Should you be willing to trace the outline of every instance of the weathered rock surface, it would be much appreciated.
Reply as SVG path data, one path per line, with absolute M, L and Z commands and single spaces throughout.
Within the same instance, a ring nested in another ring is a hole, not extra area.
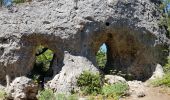
M 98 69 L 94 67 L 94 65 L 87 59 L 83 57 L 79 56 L 75 57 L 76 56 L 71 55 L 67 52 L 68 53 L 65 53 L 64 61 L 63 61 L 65 65 L 62 67 L 62 71 L 58 74 L 50 81 L 46 84 L 46 88 L 49 88 L 53 90 L 53 91 L 57 91 L 61 93 L 68 93 L 69 95 L 70 91 L 76 91 L 77 87 L 76 88 L 77 84 L 76 86 L 77 82 L 77 79 L 82 72 L 85 71 L 98 72 Z
M 0 90 L 4 90 L 6 88 L 4 86 L 0 85 Z
M 157 64 L 155 71 L 153 73 L 152 77 L 149 79 L 152 80 L 159 78 L 162 78 L 164 75 L 163 67 L 159 64 Z
M 97 67 L 95 56 L 101 45 L 105 43 L 107 47 L 107 63 L 104 72 L 108 73 L 110 69 L 120 70 L 124 73 L 130 73 L 134 79 L 144 80 L 150 77 L 154 71 L 157 64 L 163 64 L 163 60 L 168 54 L 166 46 L 169 40 L 166 37 L 164 27 L 159 26 L 160 19 L 162 16 L 158 6 L 159 6 L 159 0 L 79 0 L 75 3 L 76 0 L 33 0 L 33 2 L 16 6 L 16 11 L 12 13 L 5 8 L 0 11 L 0 83 L 5 84 L 5 75 L 9 75 L 13 79 L 18 76 L 28 74 L 33 68 L 35 60 L 35 52 L 37 46 L 42 45 L 52 50 L 56 56 L 54 60 L 53 67 L 55 77 L 52 81 L 56 79 L 57 84 L 55 88 L 56 88 L 58 92 L 67 92 L 72 85 L 72 77 L 74 82 L 75 77 L 85 69 L 93 70 L 97 71 L 96 65 Z M 67 55 L 70 55 L 71 59 L 76 59 L 75 62 L 66 59 Z M 69 53 L 65 53 L 66 50 Z M 85 62 L 87 64 L 81 64 Z M 69 83 L 70 79 L 71 83 Z
M 111 84 L 119 83 L 119 82 L 123 83 L 127 83 L 127 82 L 123 77 L 115 75 L 105 75 L 105 78 L 104 76 L 106 83 Z
M 7 87 L 6 91 L 8 96 L 10 99 L 19 100 L 36 100 L 36 96 L 38 92 L 38 87 L 32 80 L 27 78 L 23 76 L 24 77 L 18 77 L 11 83 L 9 87 Z
M 140 98 L 145 96 L 146 94 L 146 86 L 144 85 L 147 85 L 140 81 L 128 81 L 128 86 L 129 84 L 130 90 L 129 91 L 132 97 Z

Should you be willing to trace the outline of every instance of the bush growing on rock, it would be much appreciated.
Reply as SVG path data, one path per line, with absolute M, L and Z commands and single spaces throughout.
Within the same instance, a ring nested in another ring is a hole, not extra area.
M 165 75 L 164 74 L 163 78 L 158 78 L 154 80 L 152 80 L 150 81 L 152 85 L 157 86 L 165 86 L 170 87 L 170 57 L 167 58 L 167 62 L 163 67 L 163 71 L 164 69 Z
M 38 96 L 38 100 L 56 100 L 55 97 L 55 95 L 52 90 L 48 89 L 45 90 L 41 91 L 40 91 Z
M 151 84 L 155 86 L 166 86 L 170 87 L 170 73 L 166 73 L 168 74 L 165 74 L 163 78 L 161 78 L 151 81 Z
M 117 83 L 109 85 L 104 85 L 102 89 L 103 96 L 104 95 L 107 97 L 112 97 L 116 100 L 123 95 L 125 95 L 127 90 L 129 89 L 128 85 L 125 83 L 120 82 L 118 83 Z
M 5 91 L 1 90 L 0 91 L 0 100 L 4 100 L 6 98 L 6 94 Z
M 79 86 L 81 91 L 82 91 L 82 93 L 86 95 L 91 94 L 95 95 L 101 93 L 102 82 L 101 75 L 98 73 L 93 73 L 88 71 L 84 71 L 79 77 L 77 81 L 77 85 Z

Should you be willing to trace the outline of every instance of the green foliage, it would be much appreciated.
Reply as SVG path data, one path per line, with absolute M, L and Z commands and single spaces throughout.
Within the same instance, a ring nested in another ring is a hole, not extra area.
M 101 77 L 99 73 L 93 73 L 88 71 L 84 71 L 79 77 L 77 81 L 77 84 L 80 88 L 82 92 L 82 93 L 86 95 L 91 94 L 95 95 L 100 93 L 101 92 L 101 88 L 102 84 Z
M 167 62 L 163 67 L 165 74 L 163 77 L 164 78 L 159 78 L 155 80 L 152 80 L 151 83 L 152 85 L 157 86 L 166 86 L 170 87 L 170 57 L 168 57 L 167 60 Z
M 50 63 L 53 58 L 53 51 L 52 51 L 49 49 L 42 54 L 38 56 L 36 56 L 36 64 L 41 64 L 42 62 L 43 66 L 43 70 L 46 71 L 49 69 Z M 42 50 L 44 47 L 43 46 L 39 46 L 37 52 L 43 51 Z
M 114 97 L 112 98 L 117 99 L 123 95 L 125 95 L 126 91 L 129 89 L 127 84 L 123 83 L 114 83 L 116 84 L 108 85 L 104 85 L 102 89 L 102 92 L 105 96 L 110 97 Z
M 49 89 L 46 89 L 46 90 L 39 92 L 38 99 L 39 100 L 78 100 L 78 96 L 76 95 L 75 94 L 66 96 L 65 94 L 57 94 L 53 93 L 53 91 Z
M 66 98 L 67 97 L 63 94 L 56 94 L 55 98 L 56 96 L 56 100 L 65 100 Z
M 51 62 L 53 59 L 53 55 L 54 55 L 52 51 L 48 49 L 44 52 L 43 51 L 44 47 L 43 46 L 39 46 L 37 49 L 36 54 L 38 54 L 42 52 L 44 53 L 41 54 L 36 56 L 36 59 L 33 70 L 31 71 L 30 75 L 27 76 L 31 78 L 37 83 L 40 83 L 38 82 L 42 80 L 40 79 L 46 76 L 47 77 L 51 75 L 52 77 L 53 71 L 52 73 L 52 68 L 50 68 L 51 64 Z
M 67 96 L 67 100 L 79 100 L 78 96 L 74 94 L 72 95 Z
M 161 78 L 151 81 L 151 84 L 155 86 L 165 86 L 170 87 L 170 73 L 166 73 L 168 74 L 165 74 L 163 78 Z
M 5 91 L 1 90 L 0 91 L 0 100 L 5 100 L 6 96 L 6 95 Z
M 100 49 L 97 53 L 96 57 L 97 63 L 99 67 L 100 68 L 104 68 L 107 60 L 106 52 L 104 50 Z
M 41 91 L 38 96 L 38 100 L 56 100 L 55 97 L 55 95 L 52 90 L 48 89 Z
M 27 1 L 25 0 L 13 0 L 13 3 L 19 4 L 17 3 L 23 3 Z
M 55 98 L 56 96 L 56 99 L 54 100 L 78 100 L 78 96 L 75 94 L 66 96 L 65 94 L 56 94 Z
M 165 72 L 168 73 L 169 72 L 170 74 L 170 57 L 168 57 L 167 60 L 167 62 L 164 67 L 163 67 Z
M 169 11 L 170 0 L 161 0 L 163 1 L 163 5 L 162 3 L 159 8 L 161 9 L 159 10 L 164 12 L 162 12 L 163 14 L 163 16 L 160 20 L 159 26 L 161 27 L 164 26 L 167 28 L 168 32 L 166 34 L 167 37 L 170 38 L 170 9 Z
M 150 81 L 151 84 L 155 86 L 165 86 L 170 87 L 170 57 L 167 58 L 167 63 L 166 63 L 164 67 L 163 65 L 163 67 L 165 74 L 163 77 L 164 78 L 160 78 Z

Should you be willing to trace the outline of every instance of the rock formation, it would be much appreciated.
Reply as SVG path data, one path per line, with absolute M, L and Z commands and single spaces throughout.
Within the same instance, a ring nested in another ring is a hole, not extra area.
M 7 87 L 6 91 L 9 99 L 20 100 L 36 100 L 36 96 L 38 92 L 38 85 L 35 83 L 30 79 L 27 79 L 29 78 L 22 76 L 24 77 L 18 77 L 11 83 L 9 87 Z
M 0 83 L 5 85 L 5 76 L 8 75 L 13 79 L 16 77 L 26 75 L 32 70 L 35 62 L 36 47 L 42 45 L 52 50 L 56 56 L 54 57 L 53 68 L 55 78 L 51 81 L 57 83 L 56 88 L 58 92 L 70 92 L 70 86 L 75 88 L 76 77 L 84 70 L 88 70 L 98 72 L 99 70 L 97 66 L 95 56 L 101 45 L 105 43 L 107 47 L 107 61 L 105 69 L 103 71 L 106 73 L 113 69 L 120 70 L 124 73 L 131 74 L 133 79 L 144 80 L 150 77 L 154 71 L 157 64 L 163 64 L 165 59 L 168 54 L 167 50 L 168 40 L 166 36 L 166 31 L 164 27 L 159 25 L 162 15 L 159 9 L 160 0 L 80 0 L 76 3 L 72 0 L 33 0 L 33 2 L 16 5 L 14 12 L 10 12 L 5 8 L 0 9 Z

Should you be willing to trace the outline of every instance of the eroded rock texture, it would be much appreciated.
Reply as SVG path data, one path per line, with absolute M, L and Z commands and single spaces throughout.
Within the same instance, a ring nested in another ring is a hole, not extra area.
M 98 71 L 95 56 L 100 47 L 104 42 L 107 46 L 107 63 L 104 72 L 107 73 L 112 69 L 120 70 L 125 73 L 131 73 L 134 79 L 143 80 L 149 78 L 154 70 L 157 64 L 163 64 L 164 60 L 168 53 L 166 49 L 168 41 L 166 37 L 164 27 L 160 27 L 159 23 L 162 16 L 159 9 L 160 0 L 78 0 L 77 4 L 74 0 L 33 0 L 33 2 L 20 5 L 16 5 L 14 13 L 9 12 L 5 7 L 0 12 L 0 81 L 3 85 L 5 82 L 5 75 L 10 75 L 12 79 L 18 76 L 28 74 L 33 68 L 35 60 L 35 52 L 37 46 L 42 45 L 52 50 L 56 54 L 53 65 L 54 77 L 56 74 L 58 84 L 56 87 L 58 92 L 71 92 L 67 87 L 73 86 L 77 86 L 71 82 L 75 82 L 76 78 L 83 70 Z M 73 61 L 78 59 L 81 57 L 80 61 Z M 67 60 L 69 56 L 71 60 Z M 67 75 L 71 73 L 71 76 Z
M 26 77 L 22 76 L 23 77 L 18 77 L 13 81 L 9 87 L 7 87 L 6 91 L 9 99 L 18 100 L 36 100 L 36 96 L 38 92 L 38 85 L 32 80 Z

